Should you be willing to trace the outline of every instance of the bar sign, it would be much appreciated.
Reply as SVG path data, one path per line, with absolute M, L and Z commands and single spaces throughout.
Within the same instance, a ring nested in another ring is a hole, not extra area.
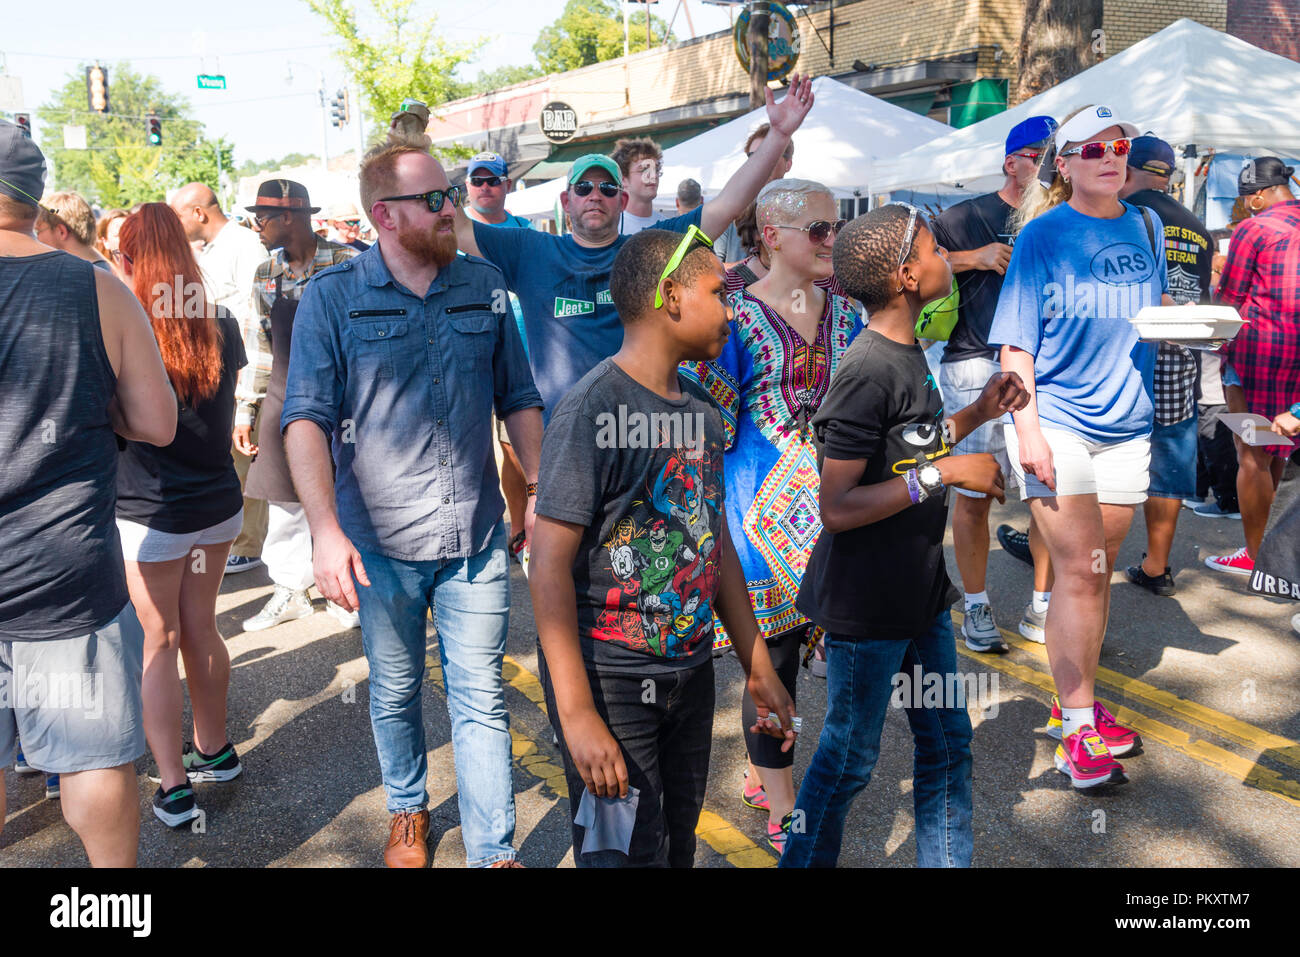
M 226 79 L 224 75 L 207 75 L 201 74 L 197 76 L 197 84 L 199 89 L 207 89 L 226 90 Z

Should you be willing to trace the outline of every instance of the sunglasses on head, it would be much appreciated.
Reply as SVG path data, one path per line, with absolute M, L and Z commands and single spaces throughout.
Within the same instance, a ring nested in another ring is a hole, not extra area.
M 599 188 L 601 195 L 608 198 L 613 198 L 621 192 L 621 187 L 611 182 L 603 182 L 596 184 L 586 180 L 584 180 L 571 184 L 572 191 L 579 197 L 587 197 L 594 189 Z
M 477 188 L 485 187 L 495 187 L 501 184 L 502 180 L 500 176 L 493 175 L 491 176 L 471 176 L 469 179 L 470 184 Z
M 815 245 L 822 245 L 831 234 L 837 235 L 843 228 L 848 221 L 841 219 L 833 222 L 825 221 L 815 221 L 805 226 L 788 226 L 777 224 L 778 228 L 798 229 L 807 232 L 810 242 Z
M 657 283 L 654 304 L 655 309 L 662 308 L 663 304 L 661 291 L 663 282 L 680 266 L 686 256 L 697 246 L 713 250 L 713 241 L 696 226 L 691 225 L 666 265 Z
M 1130 152 L 1131 144 L 1131 138 L 1120 138 L 1112 141 L 1095 141 L 1061 152 L 1061 156 L 1079 155 L 1084 160 L 1095 160 L 1103 157 L 1106 150 L 1110 149 L 1117 156 L 1125 156 Z
M 909 212 L 908 220 L 904 235 L 896 268 L 900 268 L 904 265 L 911 250 L 915 237 L 918 220 L 922 215 L 921 210 L 915 206 L 904 202 L 896 202 L 891 204 L 906 208 Z
M 420 200 L 425 201 L 430 212 L 437 212 L 441 210 L 445 201 L 450 201 L 453 208 L 458 208 L 463 205 L 465 194 L 464 186 L 452 186 L 444 190 L 432 190 L 425 193 L 385 197 L 379 199 L 378 201 L 387 202 L 407 200 Z

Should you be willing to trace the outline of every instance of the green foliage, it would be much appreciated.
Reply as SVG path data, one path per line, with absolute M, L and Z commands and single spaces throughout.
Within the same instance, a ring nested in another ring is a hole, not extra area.
M 523 66 L 505 66 L 489 71 L 480 71 L 476 79 L 469 83 L 462 96 L 468 96 L 489 93 L 510 85 L 543 76 L 546 72 L 534 64 Z
M 255 175 L 257 173 L 269 170 L 306 165 L 309 161 L 318 162 L 320 158 L 313 154 L 307 154 L 296 152 L 292 152 L 281 158 L 258 161 L 248 160 L 239 166 L 233 175 L 234 179 Z
M 552 24 L 542 30 L 533 48 L 542 70 L 548 73 L 566 71 L 622 56 L 624 39 L 622 15 L 617 5 L 607 0 L 568 0 L 561 16 Z M 647 49 L 645 10 L 631 13 L 629 30 L 630 52 L 635 53 Z M 656 45 L 674 37 L 668 33 L 668 25 L 661 17 L 651 17 L 652 40 Z
M 47 189 L 75 190 L 102 206 L 127 208 L 139 202 L 163 200 L 166 192 L 192 180 L 218 187 L 217 151 L 221 154 L 222 168 L 229 173 L 233 165 L 233 145 L 223 138 L 213 140 L 205 137 L 203 124 L 190 116 L 190 105 L 183 97 L 165 92 L 158 77 L 134 72 L 126 62 L 109 67 L 111 114 L 103 115 L 87 111 L 85 64 L 70 72 L 66 81 L 37 112 L 44 125 L 40 145 L 54 173 L 47 181 Z M 85 125 L 88 150 L 70 150 L 63 148 L 63 125 Z M 164 143 L 159 147 L 148 146 L 146 115 L 152 111 L 160 116 Z
M 304 0 L 310 9 L 325 20 L 342 44 L 339 55 L 365 102 L 365 111 L 373 128 L 386 130 L 389 118 L 407 97 L 419 99 L 432 107 L 463 95 L 466 85 L 454 78 L 456 69 L 475 55 L 485 41 L 465 45 L 446 42 L 436 35 L 436 16 L 414 12 L 415 0 L 369 0 L 373 18 L 380 25 L 373 35 L 364 34 L 359 24 L 356 7 L 348 0 Z

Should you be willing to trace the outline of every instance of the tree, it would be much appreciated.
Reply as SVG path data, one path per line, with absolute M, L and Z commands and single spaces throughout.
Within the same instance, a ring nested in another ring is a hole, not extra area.
M 307 154 L 296 152 L 292 152 L 279 159 L 272 159 L 260 161 L 247 160 L 232 174 L 236 179 L 249 176 L 265 171 L 306 165 L 309 161 L 318 163 L 319 157 L 314 154 Z
M 1105 48 L 1102 28 L 1103 0 L 1024 0 L 1024 14 L 1019 51 L 1020 70 L 1016 102 L 1020 102 L 1056 85 L 1097 63 Z
M 493 92 L 509 85 L 545 75 L 545 71 L 533 63 L 525 66 L 505 66 L 489 71 L 480 71 L 476 79 L 469 83 L 462 96 L 475 95 Z
M 386 130 L 389 118 L 406 98 L 420 99 L 431 107 L 463 95 L 466 85 L 454 78 L 455 70 L 475 56 L 484 41 L 465 45 L 449 43 L 435 36 L 437 19 L 434 15 L 416 14 L 413 10 L 415 0 L 369 0 L 373 15 L 380 25 L 374 35 L 363 34 L 358 23 L 357 9 L 347 0 L 305 0 L 309 8 L 324 19 L 342 42 L 340 56 L 356 87 L 360 89 L 372 126 Z
M 567 0 L 563 13 L 555 22 L 542 30 L 533 48 L 543 71 L 547 73 L 567 71 L 622 56 L 624 47 L 624 34 L 622 16 L 616 4 L 605 0 Z M 647 50 L 646 25 L 646 10 L 631 13 L 629 29 L 630 53 Z M 676 39 L 668 30 L 668 25 L 662 18 L 651 16 L 650 25 L 655 42 Z
M 167 191 L 190 181 L 201 181 L 218 188 L 218 153 L 222 170 L 229 172 L 233 165 L 233 145 L 223 138 L 209 139 L 202 124 L 190 115 L 190 106 L 186 98 L 165 92 L 158 77 L 134 72 L 126 62 L 109 67 L 111 114 L 103 115 L 87 110 L 85 64 L 70 72 L 63 86 L 37 112 L 44 125 L 39 144 L 53 168 L 49 188 L 74 190 L 105 207 L 128 207 L 140 202 L 163 200 Z M 62 127 L 66 124 L 86 126 L 87 150 L 64 149 Z M 152 111 L 161 118 L 162 146 L 148 146 L 146 115 Z

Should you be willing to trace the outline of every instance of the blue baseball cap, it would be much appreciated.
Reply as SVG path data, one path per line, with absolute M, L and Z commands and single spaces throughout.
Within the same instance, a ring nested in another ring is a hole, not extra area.
M 1030 117 L 1012 128 L 1006 138 L 1004 155 L 1010 155 L 1026 147 L 1046 144 L 1057 130 L 1057 124 L 1052 117 L 1044 115 Z
M 1176 157 L 1173 148 L 1165 141 L 1151 134 L 1147 134 L 1132 139 L 1129 153 L 1127 157 L 1127 166 L 1163 176 L 1169 176 L 1176 167 Z
M 470 160 L 467 169 L 470 176 L 480 169 L 487 169 L 491 174 L 502 177 L 507 176 L 508 168 L 505 160 L 500 154 L 490 151 L 485 151 L 477 154 Z

